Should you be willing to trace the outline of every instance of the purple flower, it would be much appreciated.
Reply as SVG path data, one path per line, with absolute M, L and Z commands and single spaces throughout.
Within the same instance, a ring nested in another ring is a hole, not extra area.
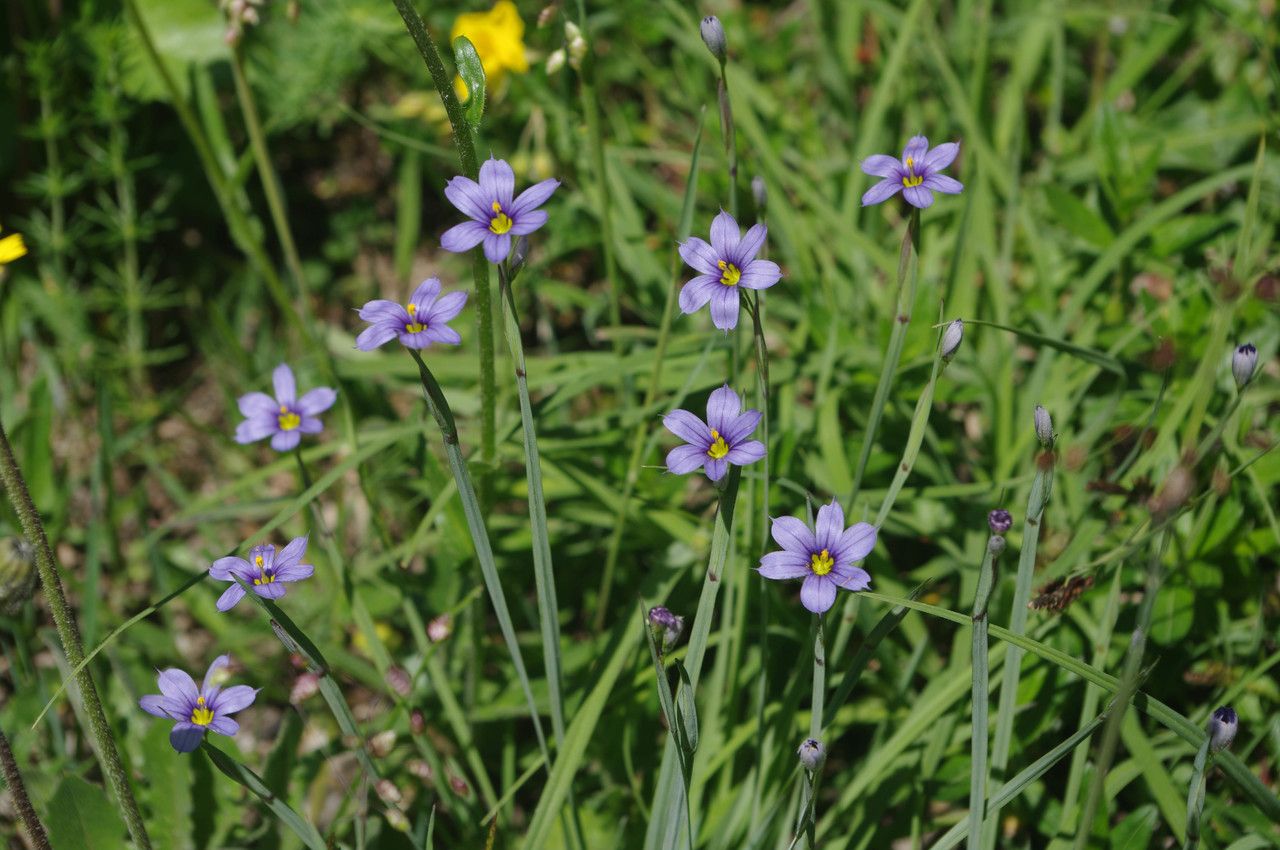
M 509 254 L 513 237 L 532 233 L 547 223 L 548 213 L 537 208 L 547 201 L 561 183 L 555 179 L 544 180 L 530 187 L 513 200 L 515 181 L 514 173 L 508 162 L 490 157 L 480 168 L 478 184 L 466 176 L 456 176 L 446 184 L 445 194 L 449 201 L 472 220 L 452 227 L 442 235 L 441 244 L 446 250 L 457 253 L 464 252 L 483 242 L 485 256 L 491 263 L 501 263 Z
M 456 317 L 466 303 L 467 293 L 459 291 L 440 297 L 441 285 L 437 278 L 429 278 L 419 285 L 405 306 L 382 298 L 369 301 L 359 311 L 359 318 L 372 324 L 356 338 L 356 349 L 370 351 L 397 337 L 404 346 L 414 349 L 424 349 L 434 342 L 458 345 L 461 341 L 460 335 L 445 323 Z
M 688 473 L 701 466 L 711 481 L 718 481 L 726 472 L 730 463 L 740 466 L 756 462 L 765 456 L 766 450 L 762 442 L 746 439 L 756 428 L 762 416 L 761 412 L 753 409 L 741 413 L 741 400 L 731 388 L 725 385 L 713 392 L 708 399 L 706 423 L 688 410 L 678 409 L 667 414 L 663 420 L 665 427 L 687 443 L 670 450 L 666 460 L 669 471 L 678 474 Z
M 271 448 L 281 452 L 292 450 L 299 445 L 301 434 L 319 434 L 324 427 L 317 415 L 330 408 L 336 400 L 337 394 L 332 388 L 320 387 L 309 391 L 298 399 L 293 372 L 287 364 L 280 364 L 273 372 L 275 399 L 262 392 L 247 393 L 238 400 L 240 412 L 247 418 L 237 426 L 235 440 L 244 445 L 271 436 Z
M 277 555 L 274 545 L 257 545 L 250 550 L 250 561 L 234 556 L 220 558 L 211 565 L 209 572 L 213 579 L 233 582 L 216 602 L 218 610 L 224 612 L 230 610 L 243 598 L 245 591 L 236 578 L 251 584 L 255 593 L 264 598 L 277 599 L 286 594 L 285 584 L 310 578 L 314 572 L 314 565 L 301 563 L 307 546 L 308 538 L 303 536 L 294 539 Z
M 805 578 L 801 590 L 801 601 L 809 611 L 820 614 L 828 610 L 834 603 L 837 587 L 853 591 L 866 589 L 870 583 L 869 573 L 853 564 L 863 560 L 874 548 L 878 532 L 874 526 L 860 522 L 846 530 L 842 506 L 834 500 L 818 510 L 815 530 L 811 530 L 801 519 L 790 517 L 774 518 L 771 531 L 774 540 L 782 547 L 782 551 L 768 553 L 761 560 L 758 572 L 766 578 L 779 580 Z
M 742 235 L 735 219 L 723 209 L 712 222 L 710 233 L 711 244 L 693 236 L 678 247 L 682 259 L 700 273 L 684 285 L 678 298 L 683 314 L 692 314 L 710 302 L 712 319 L 716 328 L 726 331 L 736 328 L 739 312 L 739 287 L 757 290 L 767 289 L 779 281 L 782 271 L 773 261 L 755 259 L 767 235 L 767 226 L 757 223 Z
M 235 735 L 240 727 L 229 715 L 245 709 L 255 701 L 257 690 L 248 686 L 240 685 L 222 689 L 218 683 L 223 677 L 217 674 L 230 663 L 230 655 L 222 655 L 215 659 L 209 668 L 199 689 L 190 675 L 183 671 L 173 668 L 158 672 L 158 684 L 162 694 L 144 696 L 139 700 L 140 707 L 150 715 L 176 720 L 170 735 L 170 743 L 177 752 L 186 753 L 195 750 L 200 744 L 207 729 L 229 737 Z
M 959 151 L 959 143 L 945 143 L 929 150 L 927 137 L 915 136 L 906 144 L 901 161 L 887 155 L 873 155 L 862 161 L 861 168 L 865 174 L 885 178 L 865 192 L 861 201 L 863 206 L 881 203 L 901 190 L 908 203 L 920 209 L 928 208 L 933 202 L 932 191 L 958 195 L 964 188 L 959 181 L 938 173 L 953 162 Z

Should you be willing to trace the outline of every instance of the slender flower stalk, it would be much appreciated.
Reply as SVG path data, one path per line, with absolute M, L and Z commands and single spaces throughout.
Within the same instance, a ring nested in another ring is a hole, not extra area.
M 1199 845 L 1207 777 L 1217 753 L 1231 745 L 1238 728 L 1238 717 L 1232 706 L 1222 706 L 1213 712 L 1208 725 L 1208 737 L 1199 749 L 1194 762 L 1187 803 L 1186 834 L 1183 850 L 1195 850 Z
M 63 591 L 56 564 L 42 521 L 33 501 L 2 424 L 0 424 L 0 477 L 19 521 L 24 536 L 36 547 L 36 564 L 42 591 L 49 606 L 68 665 L 74 670 L 82 663 L 84 654 L 77 624 Z M 151 843 L 93 679 L 87 666 L 75 675 L 99 761 L 121 808 L 130 833 L 139 850 L 150 850 Z
M 6 736 L 0 730 L 0 770 L 2 770 L 6 785 L 29 840 L 36 850 L 52 850 L 47 833 L 28 795 L 15 758 Z
M 1003 533 L 1008 529 L 1010 521 L 1007 510 L 994 510 L 988 517 L 990 533 L 979 571 L 972 614 L 971 662 L 972 668 L 971 721 L 971 772 L 968 850 L 980 850 L 986 801 L 987 765 L 989 733 L 988 722 L 989 696 L 989 622 L 987 615 L 989 602 L 995 583 L 996 562 L 1006 546 Z

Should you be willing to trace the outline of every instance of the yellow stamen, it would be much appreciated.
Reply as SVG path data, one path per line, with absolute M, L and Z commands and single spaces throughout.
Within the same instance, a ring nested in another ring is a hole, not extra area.
M 192 712 L 190 722 L 197 725 L 204 726 L 208 726 L 214 718 L 214 712 L 206 706 L 206 702 L 204 696 L 199 696 L 197 700 L 197 704 Z
M 720 259 L 718 266 L 722 272 L 720 279 L 720 283 L 727 286 L 733 286 L 739 283 L 741 275 L 741 271 L 733 264 Z
M 411 333 L 418 333 L 426 329 L 426 324 L 416 321 L 411 321 L 405 325 L 404 332 Z M 417 308 L 416 304 L 411 303 L 406 305 L 407 310 L 412 319 L 416 319 Z
M 261 568 L 264 564 L 264 557 L 258 554 L 255 558 L 255 565 Z
M 299 414 L 293 412 L 285 405 L 281 405 L 278 417 L 278 425 L 281 430 L 286 431 L 290 431 L 296 429 L 300 426 L 301 420 Z
M 713 459 L 722 459 L 728 454 L 729 448 L 726 442 L 716 429 L 711 429 L 711 435 L 714 441 L 707 451 L 707 455 Z
M 492 205 L 492 211 L 496 214 L 491 220 L 489 228 L 493 233 L 501 235 L 506 233 L 511 229 L 513 222 L 511 218 L 503 211 L 499 202 L 495 200 Z
M 911 174 L 903 177 L 902 180 L 904 187 L 915 187 L 921 185 L 923 181 L 923 176 Z
M 824 548 L 820 553 L 813 553 L 811 556 L 811 568 L 814 574 L 820 576 L 824 576 L 831 572 L 834 566 L 834 561 L 828 550 Z

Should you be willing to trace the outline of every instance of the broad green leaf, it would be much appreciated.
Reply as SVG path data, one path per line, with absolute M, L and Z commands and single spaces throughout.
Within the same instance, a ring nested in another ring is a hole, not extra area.
M 1188 634 L 1194 621 L 1195 593 L 1189 588 L 1178 586 L 1162 588 L 1154 604 L 1150 633 L 1151 638 L 1157 642 L 1166 645 L 1179 641 Z
M 48 806 L 46 824 L 52 845 L 57 848 L 74 848 L 78 850 L 129 850 L 125 826 L 118 809 L 103 789 L 75 776 L 68 776 L 63 779 Z

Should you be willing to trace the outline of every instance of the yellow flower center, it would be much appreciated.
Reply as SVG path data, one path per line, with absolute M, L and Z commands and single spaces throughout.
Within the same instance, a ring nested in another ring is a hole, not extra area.
M 904 187 L 915 187 L 921 185 L 923 181 L 923 176 L 916 174 L 914 170 L 914 159 L 911 157 L 906 157 L 905 164 L 909 174 L 903 176 L 902 181 Z
M 729 453 L 729 448 L 725 440 L 715 429 L 711 429 L 711 435 L 714 441 L 707 451 L 707 455 L 713 459 L 720 459 L 725 457 Z
M 492 210 L 495 214 L 490 223 L 489 228 L 493 233 L 501 235 L 507 233 L 511 228 L 513 223 L 510 217 L 503 211 L 499 202 L 495 200 L 492 205 Z
M 417 321 L 416 320 L 417 305 L 410 303 L 405 306 L 411 318 L 411 322 L 405 325 L 405 332 L 410 333 L 418 333 L 426 329 L 426 325 Z
M 720 259 L 718 266 L 722 272 L 719 282 L 726 286 L 733 286 L 739 283 L 741 275 L 741 271 L 733 264 Z
M 828 550 L 824 548 L 820 553 L 813 553 L 811 556 L 811 568 L 814 574 L 820 576 L 824 576 L 831 572 L 834 566 L 834 560 L 830 555 Z
M 197 705 L 193 710 L 191 715 L 190 722 L 196 725 L 203 726 L 208 726 L 214 718 L 214 712 L 207 707 L 204 696 L 199 696 L 197 700 Z
M 258 554 L 255 558 L 255 565 L 259 568 L 260 576 L 253 580 L 254 586 L 259 586 L 273 583 L 276 579 L 273 571 L 264 569 L 264 557 Z
M 278 416 L 278 425 L 281 430 L 286 431 L 290 431 L 296 429 L 300 426 L 301 419 L 298 413 L 292 411 L 285 405 L 281 405 Z

